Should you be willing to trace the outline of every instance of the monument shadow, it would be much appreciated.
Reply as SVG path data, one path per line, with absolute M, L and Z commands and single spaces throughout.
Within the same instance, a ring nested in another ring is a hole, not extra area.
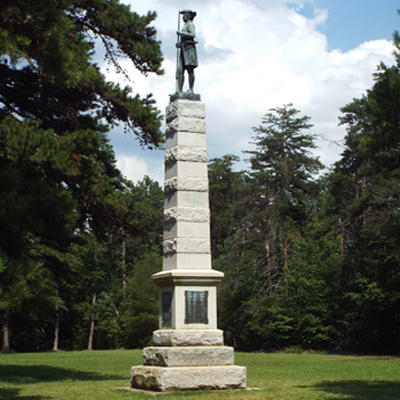
M 20 389 L 12 388 L 0 388 L 0 399 L 3 400 L 46 400 L 51 399 L 51 397 L 43 396 L 21 396 L 19 395 L 20 391 Z
M 29 366 L 13 365 L 0 365 L 0 383 L 23 384 L 42 382 L 51 382 L 67 380 L 84 381 L 110 380 L 119 379 L 125 379 L 126 377 L 122 375 L 109 375 L 64 368 L 54 367 L 46 365 L 33 365 Z M 0 397 L 1 400 L 4 397 Z
M 341 396 L 343 397 L 334 397 L 335 398 L 342 398 L 348 400 L 398 400 L 400 397 L 400 383 L 392 381 L 373 381 L 351 380 L 345 380 L 341 381 L 324 381 L 312 386 L 315 390 L 323 391 L 327 393 Z M 332 399 L 332 397 L 330 396 L 320 400 L 325 400 Z

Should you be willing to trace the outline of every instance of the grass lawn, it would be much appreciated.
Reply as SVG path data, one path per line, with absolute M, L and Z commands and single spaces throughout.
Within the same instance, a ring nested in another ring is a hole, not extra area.
M 287 354 L 283 353 L 267 354 L 236 353 L 236 364 L 246 366 L 248 370 L 248 387 L 257 389 L 242 391 L 229 390 L 220 391 L 178 392 L 161 394 L 156 397 L 163 400 L 176 399 L 222 400 L 226 399 L 255 400 L 261 399 L 272 400 L 322 400 L 335 399 L 358 400 L 400 400 L 400 357 L 374 357 L 344 356 L 320 354 Z M 62 400 L 85 399 L 95 400 L 130 399 L 155 399 L 152 394 L 122 390 L 117 387 L 129 387 L 130 367 L 141 364 L 141 350 L 122 350 L 115 351 L 71 352 L 15 354 L 0 354 L 0 400 L 40 400 L 51 399 Z

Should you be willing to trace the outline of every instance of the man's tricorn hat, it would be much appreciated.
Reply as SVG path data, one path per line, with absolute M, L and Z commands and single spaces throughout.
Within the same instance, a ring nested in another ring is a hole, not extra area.
M 186 13 L 190 14 L 192 18 L 196 17 L 197 13 L 198 12 L 187 9 L 183 9 L 185 10 L 181 10 L 180 13 L 181 14 L 186 14 Z

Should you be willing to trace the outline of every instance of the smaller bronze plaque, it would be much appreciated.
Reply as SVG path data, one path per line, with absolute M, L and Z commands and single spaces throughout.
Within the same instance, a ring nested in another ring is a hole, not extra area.
M 185 291 L 185 302 L 186 304 L 185 323 L 201 323 L 208 324 L 208 291 Z
M 172 326 L 172 291 L 163 291 L 161 294 L 161 327 L 164 328 L 171 328 Z

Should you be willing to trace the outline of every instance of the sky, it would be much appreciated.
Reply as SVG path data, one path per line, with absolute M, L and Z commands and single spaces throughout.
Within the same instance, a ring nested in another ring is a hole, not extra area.
M 159 16 L 153 23 L 158 32 L 157 37 L 162 43 L 165 75 L 144 77 L 126 61 L 122 62 L 132 81 L 133 92 L 143 96 L 152 93 L 163 115 L 169 102 L 169 95 L 175 92 L 176 49 L 175 45 L 179 10 L 190 9 L 197 11 L 195 20 L 199 66 L 195 71 L 196 79 L 194 91 L 200 94 L 206 108 L 207 148 L 209 159 L 235 153 L 241 159 L 236 168 L 243 169 L 248 167 L 243 151 L 252 149 L 253 127 L 260 126 L 262 117 L 271 109 L 291 103 L 303 115 L 309 115 L 313 128 L 308 132 L 317 135 L 317 148 L 312 152 L 329 170 L 340 157 L 346 131 L 344 126 L 338 126 L 341 107 L 362 96 L 373 84 L 373 74 L 381 61 L 388 65 L 394 64 L 392 38 L 393 32 L 400 29 L 400 16 L 396 13 L 400 6 L 398 0 L 149 0 L 120 0 L 131 5 L 131 10 L 142 15 L 155 10 Z M 164 184 L 163 150 L 144 150 L 133 135 L 125 133 L 123 128 L 114 128 L 109 135 L 117 160 L 117 165 L 125 176 L 136 182 L 146 175 Z M 108 79 L 128 85 L 114 70 L 107 71 L 104 64 L 104 72 Z

